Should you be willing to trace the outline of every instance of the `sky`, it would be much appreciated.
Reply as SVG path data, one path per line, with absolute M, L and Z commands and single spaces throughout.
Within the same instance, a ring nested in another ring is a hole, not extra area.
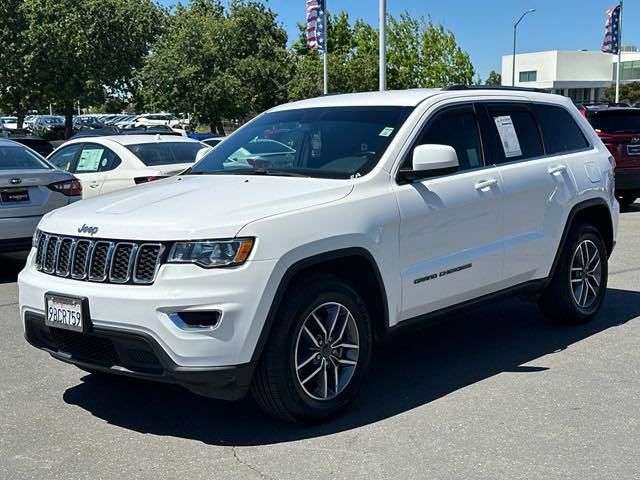
M 430 15 L 434 21 L 453 31 L 460 46 L 469 53 L 477 73 L 485 80 L 491 70 L 501 71 L 501 56 L 512 52 L 513 24 L 522 13 L 531 7 L 537 11 L 528 15 L 518 27 L 518 53 L 548 50 L 575 50 L 580 49 L 599 50 L 603 39 L 606 10 L 615 5 L 617 0 L 442 0 L 435 1 L 423 0 L 387 0 L 387 12 L 397 17 L 404 10 L 417 17 Z M 278 21 L 288 30 L 290 42 L 297 37 L 296 23 L 305 21 L 305 0 L 263 0 L 278 16 Z M 378 26 L 378 0 L 326 0 L 329 12 L 347 11 L 352 21 L 360 17 L 372 25 Z M 640 29 L 635 27 L 640 19 L 640 3 L 627 1 L 624 7 L 623 30 L 623 45 L 640 45 Z M 159 0 L 162 5 L 174 5 L 177 0 Z

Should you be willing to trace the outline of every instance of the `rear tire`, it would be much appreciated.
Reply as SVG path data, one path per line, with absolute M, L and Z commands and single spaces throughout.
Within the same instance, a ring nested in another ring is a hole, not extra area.
M 576 324 L 585 323 L 595 316 L 601 307 L 606 293 L 608 272 L 608 253 L 601 234 L 594 226 L 586 224 L 574 225 L 569 234 L 550 283 L 542 293 L 539 303 L 541 309 L 545 316 L 558 323 L 567 324 Z
M 285 301 L 279 311 L 255 375 L 252 386 L 252 394 L 262 409 L 279 419 L 296 423 L 311 423 L 325 420 L 335 415 L 349 404 L 360 390 L 370 363 L 373 341 L 372 331 L 368 311 L 363 299 L 350 285 L 331 275 L 313 275 L 301 279 L 296 286 L 287 291 Z

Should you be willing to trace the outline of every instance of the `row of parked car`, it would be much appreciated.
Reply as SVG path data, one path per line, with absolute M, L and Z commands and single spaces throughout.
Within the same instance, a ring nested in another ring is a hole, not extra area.
M 166 113 L 152 113 L 137 115 L 117 115 L 99 114 L 73 115 L 73 127 L 75 131 L 86 129 L 94 129 L 112 126 L 121 129 L 148 127 L 165 127 L 173 129 L 184 135 L 190 130 L 190 120 L 186 118 L 179 118 L 172 114 Z M 64 117 L 56 115 L 27 115 L 24 120 L 22 128 L 26 131 L 50 140 L 64 139 L 65 124 Z M 0 117 L 0 130 L 17 130 L 17 117 L 13 116 Z

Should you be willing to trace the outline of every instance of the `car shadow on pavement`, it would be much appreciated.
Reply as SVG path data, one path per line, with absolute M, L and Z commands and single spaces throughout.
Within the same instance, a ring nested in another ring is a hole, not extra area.
M 477 309 L 463 316 L 452 317 L 446 322 L 410 335 L 405 335 L 379 350 L 363 390 L 354 403 L 339 417 L 325 424 L 303 427 L 281 423 L 262 413 L 249 397 L 239 402 L 223 402 L 197 396 L 178 387 L 98 374 L 84 376 L 81 383 L 68 389 L 63 396 L 67 403 L 79 406 L 111 424 L 139 432 L 198 440 L 208 444 L 224 446 L 247 446 L 271 444 L 327 435 L 380 421 L 426 404 L 465 387 L 503 372 L 512 372 L 534 375 L 547 369 L 543 360 L 531 365 L 525 365 L 545 355 L 557 353 L 582 340 L 632 320 L 640 315 L 640 292 L 610 289 L 603 309 L 591 323 L 577 326 L 557 326 L 545 321 L 534 305 L 514 299 Z
M 18 274 L 23 268 L 25 264 L 28 252 L 20 252 L 22 253 L 4 254 L 0 254 L 0 284 L 13 283 L 17 281 Z

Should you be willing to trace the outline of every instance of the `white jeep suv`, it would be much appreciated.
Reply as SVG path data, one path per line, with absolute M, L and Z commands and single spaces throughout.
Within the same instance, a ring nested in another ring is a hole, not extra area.
M 449 311 L 518 293 L 537 300 L 546 316 L 563 323 L 587 322 L 601 308 L 607 285 L 607 262 L 615 244 L 619 207 L 615 199 L 612 159 L 606 147 L 567 98 L 526 90 L 452 87 L 442 90 L 420 90 L 328 96 L 279 106 L 257 117 L 181 175 L 88 200 L 55 211 L 41 220 L 26 267 L 19 276 L 20 310 L 28 343 L 83 369 L 181 384 L 193 392 L 221 399 L 239 399 L 251 390 L 260 405 L 275 416 L 295 422 L 317 421 L 335 414 L 353 399 L 363 382 L 376 343 L 403 326 L 425 325 Z

